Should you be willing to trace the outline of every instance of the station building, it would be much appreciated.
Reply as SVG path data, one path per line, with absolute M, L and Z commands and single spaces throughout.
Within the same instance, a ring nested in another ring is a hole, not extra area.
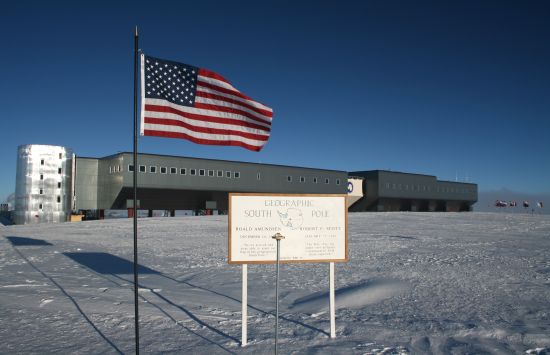
M 416 211 L 421 212 L 428 211 L 432 212 L 436 211 L 453 212 L 471 211 L 473 205 L 477 200 L 478 193 L 477 184 L 437 180 L 436 176 L 379 170 L 363 171 L 350 172 L 348 175 L 362 179 L 364 196 L 350 206 L 349 211 Z
M 226 214 L 228 209 L 228 196 L 230 192 L 320 194 L 347 194 L 349 211 L 469 211 L 477 199 L 477 184 L 438 181 L 434 176 L 383 171 L 361 171 L 349 173 L 345 171 L 174 156 L 142 153 L 138 155 L 137 166 L 133 166 L 133 153 L 124 152 L 100 158 L 76 156 L 71 149 L 57 146 L 39 145 L 25 145 L 18 148 L 15 206 L 11 219 L 17 224 L 67 221 L 75 214 L 92 218 L 107 218 L 115 215 L 130 216 L 133 211 L 133 171 L 137 171 L 137 205 L 139 216 L 172 216 L 202 214 Z
M 347 172 L 341 171 L 243 162 L 148 154 L 139 154 L 137 167 L 133 167 L 133 153 L 125 152 L 102 158 L 76 158 L 76 167 L 75 210 L 127 209 L 133 207 L 133 171 L 137 168 L 138 176 L 138 208 L 142 210 L 169 210 L 173 216 L 179 210 L 202 210 L 224 212 L 228 210 L 228 193 L 233 192 L 268 193 L 347 194 Z

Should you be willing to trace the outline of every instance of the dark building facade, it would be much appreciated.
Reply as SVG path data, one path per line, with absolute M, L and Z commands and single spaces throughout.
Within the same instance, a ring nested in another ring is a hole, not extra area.
M 363 179 L 363 197 L 353 204 L 348 210 L 352 211 L 445 211 L 449 212 L 472 211 L 472 206 L 477 200 L 477 184 L 436 180 L 436 176 L 377 170 L 371 171 L 358 171 L 349 173 L 349 177 L 359 177 Z
M 137 166 L 138 176 L 138 189 L 137 196 L 139 210 L 202 210 L 206 209 L 228 211 L 228 192 L 283 193 L 294 193 L 345 194 L 347 186 L 347 172 L 341 171 L 229 161 L 149 154 L 139 154 Z M 102 158 L 76 157 L 75 192 L 75 209 L 80 211 L 91 210 L 124 209 L 132 207 L 133 201 L 133 153 L 121 153 Z

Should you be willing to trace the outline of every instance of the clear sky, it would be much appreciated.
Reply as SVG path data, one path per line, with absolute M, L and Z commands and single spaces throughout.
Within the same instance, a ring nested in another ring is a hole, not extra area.
M 0 83 L 0 148 L 2 152 L 0 175 L 0 201 L 15 190 L 16 152 L 20 144 L 48 144 L 72 147 L 77 155 L 99 157 L 132 150 L 133 68 L 133 26 L 140 26 L 140 48 L 147 54 L 210 69 L 220 73 L 241 91 L 274 109 L 272 136 L 264 150 L 258 154 L 241 148 L 202 146 L 182 140 L 148 137 L 139 139 L 139 152 L 292 165 L 352 171 L 378 169 L 432 174 L 441 179 L 476 182 L 481 191 L 504 189 L 533 194 L 550 193 L 550 2 L 543 1 L 220 1 L 185 2 L 181 1 L 130 2 L 114 1 L 4 1 L 0 17 L 2 79 Z

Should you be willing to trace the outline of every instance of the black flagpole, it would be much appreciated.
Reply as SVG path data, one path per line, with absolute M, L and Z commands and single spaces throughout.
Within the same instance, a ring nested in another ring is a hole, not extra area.
M 134 56 L 134 115 L 133 160 L 133 231 L 134 253 L 134 298 L 135 320 L 135 351 L 136 355 L 139 355 L 139 321 L 138 298 L 138 260 L 137 237 L 137 168 L 138 170 L 137 161 L 137 100 L 138 54 L 138 29 L 136 25 L 135 29 L 134 46 L 135 44 Z

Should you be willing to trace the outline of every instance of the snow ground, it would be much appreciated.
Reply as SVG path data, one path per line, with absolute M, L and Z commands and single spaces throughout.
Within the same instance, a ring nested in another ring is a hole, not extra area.
M 280 354 L 527 354 L 550 354 L 550 216 L 486 213 L 350 213 L 349 224 L 350 262 L 336 265 L 336 339 L 329 339 L 328 298 L 328 264 L 282 264 L 280 285 Z M 0 226 L 0 353 L 132 353 L 134 349 L 132 270 L 132 221 L 125 219 L 42 225 Z M 141 353 L 224 354 L 268 354 L 273 352 L 275 266 L 271 265 L 249 265 L 249 345 L 241 348 L 241 266 L 227 264 L 227 216 L 206 216 L 139 219 L 140 307 Z

